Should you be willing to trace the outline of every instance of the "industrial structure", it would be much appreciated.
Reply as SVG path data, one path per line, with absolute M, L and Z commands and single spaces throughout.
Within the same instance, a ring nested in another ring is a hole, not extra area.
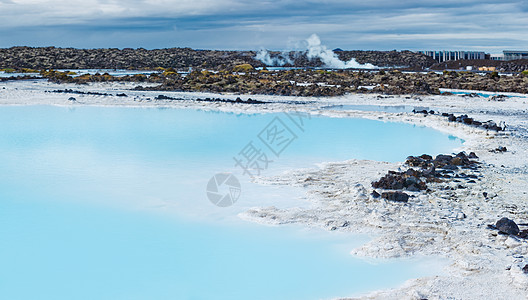
M 522 59 L 528 59 L 528 51 L 522 51 L 508 50 L 504 50 L 502 54 L 492 54 L 490 58 L 493 60 L 508 61 Z
M 491 54 L 490 57 L 491 60 L 503 61 L 505 56 L 503 55 L 505 54 Z
M 504 50 L 502 54 L 488 54 L 484 52 L 476 51 L 417 51 L 432 58 L 438 62 L 442 62 L 456 60 L 475 60 L 488 59 L 502 61 L 508 61 L 522 59 L 528 59 L 528 51 Z
M 485 52 L 473 51 L 420 51 L 418 52 L 433 58 L 438 62 L 441 62 L 453 60 L 471 60 L 486 59 L 490 57 Z
M 504 50 L 503 53 L 504 57 L 503 60 L 509 61 L 509 60 L 528 59 L 528 51 L 520 51 Z

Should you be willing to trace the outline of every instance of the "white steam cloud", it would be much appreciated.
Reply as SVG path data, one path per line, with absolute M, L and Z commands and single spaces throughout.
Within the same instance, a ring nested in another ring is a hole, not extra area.
M 327 47 L 321 44 L 321 41 L 318 35 L 312 34 L 309 38 L 299 43 L 299 48 L 302 49 L 300 54 L 304 54 L 309 60 L 319 58 L 326 68 L 347 69 L 351 68 L 358 69 L 376 69 L 377 67 L 369 63 L 365 64 L 360 64 L 353 58 L 348 61 L 341 61 L 338 57 L 332 50 L 327 49 Z M 284 53 L 279 56 L 271 57 L 270 53 L 265 49 L 261 49 L 254 58 L 269 66 L 282 66 L 286 64 L 294 64 L 287 53 Z
M 305 41 L 307 50 L 307 57 L 310 59 L 318 58 L 322 61 L 325 66 L 329 68 L 344 69 L 352 68 L 359 69 L 374 69 L 378 67 L 368 63 L 366 64 L 360 64 L 353 58 L 349 61 L 344 61 L 340 60 L 336 54 L 331 50 L 327 49 L 327 47 L 321 44 L 321 41 L 317 34 L 313 34 Z
M 286 64 L 293 64 L 293 63 L 290 58 L 286 54 L 282 54 L 279 56 L 271 57 L 270 53 L 266 50 L 262 49 L 256 54 L 255 59 L 256 59 L 262 62 L 268 66 L 282 66 Z

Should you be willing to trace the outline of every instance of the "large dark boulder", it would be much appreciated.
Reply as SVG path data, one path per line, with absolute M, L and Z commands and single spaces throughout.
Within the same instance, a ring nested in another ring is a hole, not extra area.
M 451 164 L 454 165 L 459 166 L 463 166 L 471 164 L 471 162 L 467 156 L 464 152 L 460 152 L 451 160 Z
M 437 156 L 433 161 L 434 166 L 438 168 L 442 168 L 446 166 L 446 165 L 450 165 L 452 160 L 453 160 L 453 157 L 454 156 L 441 154 Z
M 398 191 L 394 192 L 383 192 L 381 196 L 382 198 L 393 201 L 398 202 L 408 202 L 409 196 L 408 194 L 401 192 Z
M 517 225 L 514 221 L 507 218 L 503 217 L 496 223 L 496 227 L 500 232 L 511 235 L 518 235 L 520 231 L 519 227 Z
M 418 167 L 424 169 L 431 168 L 429 167 L 433 166 L 432 161 L 432 157 L 428 155 L 425 154 L 418 157 L 410 156 L 406 159 L 406 164 L 412 167 Z
M 498 131 L 502 131 L 503 129 L 497 125 L 494 121 L 490 120 L 486 122 L 484 122 L 482 123 L 482 127 L 489 130 Z

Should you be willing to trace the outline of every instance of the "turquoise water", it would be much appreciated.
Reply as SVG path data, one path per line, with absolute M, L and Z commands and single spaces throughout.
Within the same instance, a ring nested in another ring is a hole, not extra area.
M 340 110 L 347 110 L 370 111 L 375 111 L 391 113 L 410 112 L 414 110 L 419 111 L 425 110 L 429 111 L 431 109 L 428 107 L 419 106 L 399 105 L 394 106 L 384 105 L 335 105 L 333 106 L 324 107 L 325 109 Z
M 145 71 L 135 70 L 126 70 L 116 69 L 118 70 L 110 69 L 62 69 L 57 71 L 66 72 L 74 72 L 77 74 L 72 77 L 79 76 L 85 74 L 92 74 L 92 75 L 97 73 L 102 74 L 107 73 L 110 75 L 118 77 L 130 75 L 131 76 L 139 74 L 149 75 L 157 72 L 150 70 Z M 40 73 L 7 73 L 0 70 L 0 78 L 12 77 L 19 76 L 27 76 L 40 77 Z
M 521 97 L 522 98 L 526 96 L 512 95 L 506 95 L 499 93 L 486 93 L 470 91 L 456 91 L 446 90 L 442 91 L 441 89 L 440 93 L 444 93 L 449 92 L 455 95 L 464 95 L 475 94 L 481 97 L 488 98 L 492 96 L 504 95 L 505 96 L 509 98 L 517 97 Z
M 299 196 L 295 190 L 282 187 L 269 187 L 252 184 L 234 164 L 233 158 L 250 142 L 265 150 L 257 135 L 276 118 L 298 137 L 277 156 L 268 151 L 271 162 L 263 175 L 294 167 L 310 167 L 316 162 L 357 158 L 398 161 L 409 155 L 448 152 L 462 144 L 460 140 L 429 129 L 403 124 L 363 120 L 314 117 L 305 120 L 302 129 L 284 114 L 246 115 L 174 109 L 26 106 L 0 108 L 0 299 L 317 299 L 351 295 L 399 285 L 408 279 L 437 272 L 436 262 L 426 261 L 415 262 L 401 261 L 369 263 L 347 255 L 351 248 L 366 241 L 366 237 L 299 229 L 292 226 L 268 227 L 240 221 L 235 215 L 249 207 L 274 204 L 278 206 L 309 205 L 301 200 L 291 199 Z M 207 199 L 205 189 L 210 177 L 219 172 L 232 172 L 241 180 L 242 194 L 237 203 L 228 208 L 218 208 Z
M 72 77 L 79 76 L 85 74 L 89 74 L 93 75 L 99 73 L 99 74 L 103 74 L 107 73 L 110 75 L 118 77 L 130 75 L 131 76 L 141 74 L 145 75 L 149 75 L 153 73 L 156 73 L 158 71 L 150 70 L 135 70 L 115 69 L 62 69 L 58 71 L 67 72 L 73 72 L 77 74 Z
M 499 95 L 498 93 L 482 93 L 470 91 L 444 91 L 442 92 L 441 90 L 441 93 L 449 92 L 455 95 L 464 95 L 475 94 L 479 96 L 487 98 L 492 96 Z M 507 96 L 510 97 L 512 96 Z
M 8 73 L 1 71 L 0 72 L 0 78 L 18 77 L 21 76 L 30 76 L 37 77 L 41 75 L 38 73 L 17 73 L 19 72 L 13 73 Z

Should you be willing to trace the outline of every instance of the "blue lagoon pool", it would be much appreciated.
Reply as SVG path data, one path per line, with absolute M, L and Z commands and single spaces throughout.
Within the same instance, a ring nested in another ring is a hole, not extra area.
M 402 162 L 408 155 L 448 153 L 462 144 L 461 140 L 427 128 L 368 120 L 318 117 L 305 118 L 291 114 L 238 114 L 176 109 L 98 107 L 0 106 L 0 295 L 0 299 L 321 299 L 350 296 L 378 289 L 398 286 L 408 279 L 435 273 L 430 261 L 412 261 L 366 262 L 348 255 L 350 249 L 367 241 L 367 237 L 303 229 L 295 226 L 268 227 L 239 220 L 236 214 L 250 207 L 273 205 L 281 207 L 309 205 L 298 199 L 300 191 L 285 187 L 274 187 L 254 185 L 234 161 L 258 153 L 260 168 L 248 169 L 266 176 L 290 168 L 313 167 L 315 163 L 356 158 Z M 241 196 L 234 205 L 223 208 L 214 205 L 207 198 L 206 187 L 212 176 L 221 172 L 232 172 L 241 183 Z
M 349 110 L 366 111 L 382 112 L 393 113 L 401 113 L 405 112 L 409 113 L 414 110 L 419 111 L 425 110 L 429 111 L 431 109 L 428 107 L 419 106 L 403 105 L 392 105 L 394 106 L 386 105 L 350 105 L 336 105 L 324 107 L 322 108 L 324 109 L 341 110 L 345 111 Z

